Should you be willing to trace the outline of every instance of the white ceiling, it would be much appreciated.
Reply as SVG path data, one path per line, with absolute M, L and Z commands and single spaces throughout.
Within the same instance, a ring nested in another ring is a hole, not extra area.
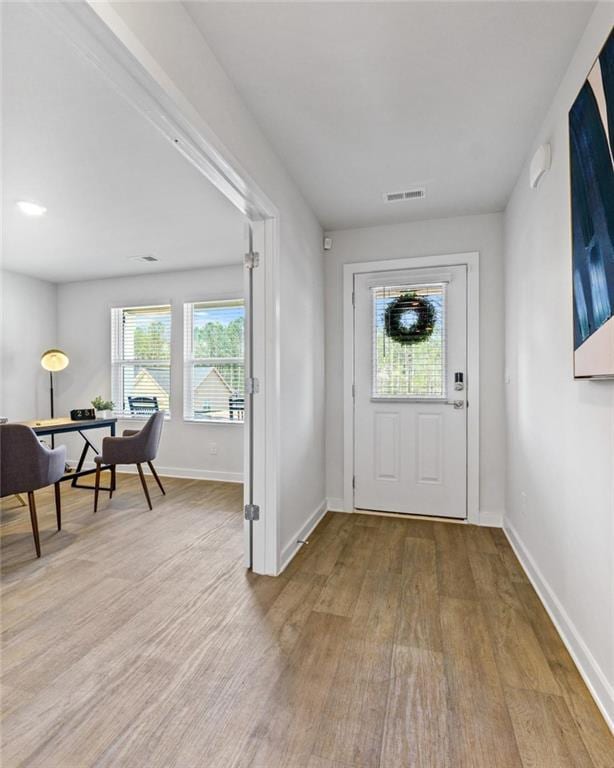
M 237 263 L 243 258 L 243 216 L 207 181 L 79 55 L 26 4 L 8 3 L 3 6 L 3 267 L 57 282 Z M 14 205 L 20 199 L 37 201 L 49 208 L 46 216 L 35 219 L 24 216 Z M 150 253 L 161 258 L 158 264 L 134 263 L 128 257 Z
M 529 147 L 595 5 L 591 2 L 537 2 L 265 3 L 251 2 L 189 3 L 185 5 L 326 229 L 503 210 Z M 385 205 L 381 193 L 406 189 L 415 184 L 427 184 L 426 200 Z

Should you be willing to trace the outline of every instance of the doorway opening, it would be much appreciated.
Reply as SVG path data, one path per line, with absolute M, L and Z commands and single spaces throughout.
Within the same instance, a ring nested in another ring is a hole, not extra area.
M 226 164 L 218 146 L 212 147 L 138 58 L 142 51 L 128 50 L 113 30 L 112 18 L 101 19 L 89 5 L 16 5 L 4 24 L 17 27 L 15 41 L 34 41 L 39 30 L 41 44 L 28 56 L 15 45 L 16 67 L 8 82 L 22 87 L 14 114 L 32 127 L 15 124 L 14 175 L 5 174 L 5 200 L 25 195 L 46 203 L 47 213 L 37 229 L 16 217 L 4 254 L 4 268 L 48 283 L 57 307 L 54 340 L 43 346 L 66 348 L 72 364 L 56 378 L 56 415 L 89 406 L 95 396 L 111 402 L 120 427 L 140 428 L 147 408 L 166 412 L 157 470 L 161 476 L 233 483 L 236 491 L 244 483 L 245 497 L 237 512 L 250 505 L 238 542 L 246 566 L 263 573 L 276 572 L 275 471 L 265 476 L 265 466 L 275 461 L 275 446 L 270 439 L 275 409 L 265 418 L 264 399 L 276 396 L 276 312 L 270 309 L 275 290 L 277 229 L 274 209 L 247 178 Z M 4 387 L 3 414 L 16 421 L 48 417 L 45 395 L 30 408 L 8 400 L 10 387 Z M 26 100 L 23 89 L 41 87 L 49 76 L 49 95 L 60 82 L 55 113 L 63 118 L 42 129 L 52 107 L 42 91 Z M 65 439 L 69 464 L 80 453 L 73 436 Z M 49 137 L 38 158 L 36 136 Z M 40 68 L 36 76 L 27 77 L 26 65 Z M 23 113 L 24 102 L 42 114 Z M 87 97 L 98 99 L 88 116 Z M 83 99 L 70 97 L 81 90 Z

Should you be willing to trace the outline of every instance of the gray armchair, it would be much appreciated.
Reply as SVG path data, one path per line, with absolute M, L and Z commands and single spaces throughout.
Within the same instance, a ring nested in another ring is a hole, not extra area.
M 0 429 L 0 497 L 19 494 L 27 492 L 33 533 L 37 557 L 41 555 L 37 516 L 34 495 L 34 491 L 55 484 L 55 499 L 57 527 L 61 531 L 61 505 L 59 481 L 64 473 L 66 458 L 66 448 L 62 446 L 52 449 L 43 446 L 31 428 L 20 424 L 1 424 Z
M 104 437 L 102 444 L 102 454 L 95 457 L 96 468 L 95 485 L 94 512 L 97 511 L 101 471 L 108 469 L 111 470 L 110 497 L 112 497 L 115 481 L 116 464 L 136 464 L 146 499 L 150 510 L 152 506 L 150 497 L 141 464 L 147 463 L 163 495 L 165 491 L 152 462 L 156 457 L 162 431 L 164 416 L 164 412 L 158 411 L 150 416 L 144 427 L 140 430 L 125 430 L 121 437 Z

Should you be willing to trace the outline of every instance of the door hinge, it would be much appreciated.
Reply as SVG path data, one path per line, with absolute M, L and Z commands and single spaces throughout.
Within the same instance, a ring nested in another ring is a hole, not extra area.
M 258 521 L 259 519 L 260 507 L 255 504 L 247 504 L 244 508 L 244 516 L 247 521 Z
M 251 252 L 244 255 L 244 265 L 249 269 L 253 269 L 259 266 L 260 261 L 259 252 Z
M 352 384 L 352 398 L 355 398 L 355 384 Z
M 245 382 L 245 386 L 246 394 L 252 395 L 259 393 L 259 379 L 254 377 L 248 377 Z
M 356 480 L 355 476 L 353 476 L 352 481 L 352 487 L 355 491 L 356 487 Z
M 353 290 L 352 295 L 352 306 L 355 306 L 355 293 Z

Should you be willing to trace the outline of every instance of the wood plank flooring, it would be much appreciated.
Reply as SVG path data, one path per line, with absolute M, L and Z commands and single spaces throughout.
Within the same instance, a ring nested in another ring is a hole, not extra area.
M 614 741 L 542 606 L 500 531 L 438 522 L 329 513 L 281 577 L 256 577 L 242 568 L 241 486 L 166 478 L 167 497 L 152 489 L 154 511 L 148 511 L 136 476 L 122 475 L 112 502 L 105 493 L 96 516 L 90 492 L 63 488 L 63 531 L 56 532 L 52 492 L 37 493 L 43 558 L 36 560 L 27 511 L 10 498 L 2 501 L 2 768 L 576 768 L 614 768 Z

